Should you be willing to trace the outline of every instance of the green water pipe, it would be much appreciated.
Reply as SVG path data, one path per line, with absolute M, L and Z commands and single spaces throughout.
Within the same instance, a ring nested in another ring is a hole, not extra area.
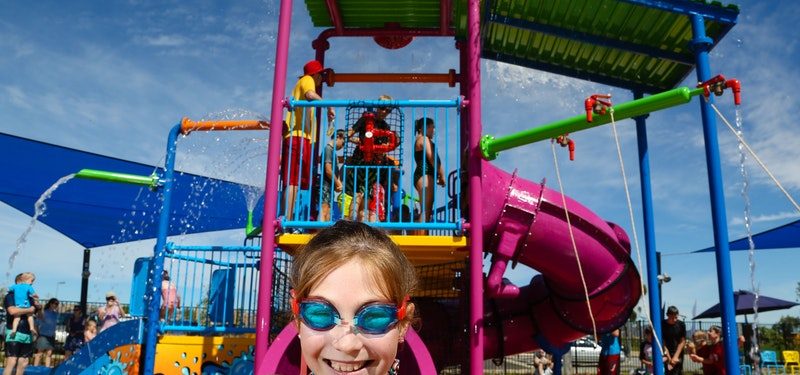
M 77 178 L 89 179 L 138 185 L 146 186 L 153 190 L 154 190 L 160 186 L 160 182 L 158 177 L 155 173 L 149 176 L 145 176 L 121 173 L 89 169 L 82 169 L 74 176 Z
M 261 232 L 261 227 L 255 227 L 253 223 L 253 212 L 254 211 L 250 210 L 248 212 L 246 225 L 245 232 L 247 238 L 251 238 L 256 236 L 260 234 Z
M 628 102 L 612 106 L 605 115 L 594 114 L 592 123 L 586 122 L 586 115 L 581 115 L 554 122 L 498 138 L 488 135 L 483 136 L 480 144 L 482 153 L 485 159 L 492 160 L 497 157 L 498 152 L 540 141 L 557 137 L 566 133 L 571 133 L 610 123 L 611 119 L 610 113 L 613 108 L 614 121 L 630 118 L 687 103 L 695 96 L 703 94 L 703 88 L 695 88 L 682 87 Z

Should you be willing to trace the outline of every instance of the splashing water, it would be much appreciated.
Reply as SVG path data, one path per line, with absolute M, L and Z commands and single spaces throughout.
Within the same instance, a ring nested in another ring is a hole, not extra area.
M 211 112 L 206 114 L 200 118 L 200 121 L 223 120 L 234 120 L 255 119 L 268 121 L 269 119 L 265 114 L 249 110 L 234 108 L 229 108 L 216 112 Z
M 749 174 L 746 167 L 747 155 L 744 145 L 741 141 L 738 143 L 740 170 L 740 174 L 742 178 L 742 185 L 741 194 L 744 204 L 744 223 L 748 241 L 749 250 L 748 254 L 751 288 L 754 294 L 754 314 L 752 326 L 753 328 L 753 334 L 751 338 L 751 348 L 749 354 L 754 363 L 758 358 L 759 354 L 758 340 L 757 336 L 759 291 L 755 274 L 756 265 L 755 258 L 755 246 L 752 238 L 751 215 L 751 203 L 749 197 L 749 189 L 750 183 Z M 741 108 L 737 106 L 735 114 L 736 133 L 744 140 L 743 117 Z M 756 374 L 760 373 L 758 366 L 756 366 Z
M 15 249 L 10 256 L 8 262 L 9 266 L 6 272 L 6 279 L 10 278 L 11 269 L 13 268 L 14 261 L 19 254 L 22 248 L 27 241 L 27 237 L 33 229 L 36 223 L 38 218 L 44 214 L 46 210 L 45 200 L 49 198 L 57 188 L 67 182 L 75 176 L 75 174 L 70 174 L 61 178 L 46 190 L 37 200 L 34 205 L 34 213 L 27 228 L 17 240 Z
M 558 75 L 551 74 L 501 62 L 487 61 L 483 65 L 486 76 L 490 81 L 487 85 L 496 85 L 498 89 L 492 90 L 495 97 L 507 98 L 520 103 L 535 103 L 553 106 L 566 110 L 570 113 L 582 105 L 582 98 L 579 105 L 574 97 L 576 90 L 581 95 L 588 95 L 592 93 L 601 92 L 601 87 L 594 83 Z M 538 88 L 540 87 L 548 87 L 547 94 L 535 94 L 538 90 L 527 90 L 530 94 L 523 98 L 516 95 L 508 95 L 508 93 L 514 93 L 523 88 Z
M 243 192 L 245 196 L 248 212 L 252 212 L 254 210 L 258 200 L 264 193 L 264 187 L 247 185 L 242 187 Z

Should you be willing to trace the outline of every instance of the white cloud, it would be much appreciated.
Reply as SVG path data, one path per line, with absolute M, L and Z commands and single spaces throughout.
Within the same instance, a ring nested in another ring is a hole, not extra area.
M 187 40 L 183 36 L 175 35 L 160 35 L 152 37 L 142 37 L 140 42 L 145 45 L 160 47 L 179 47 L 187 44 Z
M 6 97 L 11 104 L 23 109 L 29 110 L 32 109 L 28 96 L 23 91 L 20 87 L 14 86 L 3 86 L 4 90 L 6 94 Z
M 796 212 L 778 212 L 778 213 L 762 215 L 756 215 L 750 218 L 750 223 L 762 223 L 769 222 L 784 221 L 788 219 L 795 219 L 800 217 L 800 213 Z M 737 216 L 730 219 L 729 225 L 733 226 L 742 225 L 744 224 L 744 218 Z

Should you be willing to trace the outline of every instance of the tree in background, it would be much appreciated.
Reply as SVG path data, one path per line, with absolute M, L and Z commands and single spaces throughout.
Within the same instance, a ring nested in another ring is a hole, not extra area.
M 799 301 L 800 301 L 800 282 L 798 282 L 795 292 L 796 292 L 796 300 Z
M 789 316 L 782 316 L 779 321 L 770 328 L 764 327 L 759 328 L 760 349 L 771 349 L 779 352 L 785 350 L 796 350 L 798 343 L 796 332 L 800 329 L 800 318 Z

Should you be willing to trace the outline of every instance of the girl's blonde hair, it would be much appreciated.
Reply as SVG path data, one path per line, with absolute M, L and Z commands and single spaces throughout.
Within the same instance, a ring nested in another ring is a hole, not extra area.
M 692 335 L 692 340 L 696 342 L 697 341 L 707 341 L 708 337 L 706 332 L 702 330 L 696 330 Z
M 686 346 L 687 350 L 686 350 L 688 354 L 696 354 L 698 349 L 703 346 L 705 346 L 708 339 L 707 333 L 702 330 L 697 330 L 692 335 L 692 341 L 687 343 Z
M 358 261 L 366 270 L 379 294 L 400 306 L 415 289 L 417 282 L 416 273 L 411 263 L 392 240 L 382 231 L 360 222 L 341 220 L 317 233 L 304 247 L 299 250 L 293 261 L 291 279 L 295 299 L 302 300 L 334 270 L 353 260 Z M 409 308 L 401 324 L 408 324 L 413 318 L 413 308 Z

